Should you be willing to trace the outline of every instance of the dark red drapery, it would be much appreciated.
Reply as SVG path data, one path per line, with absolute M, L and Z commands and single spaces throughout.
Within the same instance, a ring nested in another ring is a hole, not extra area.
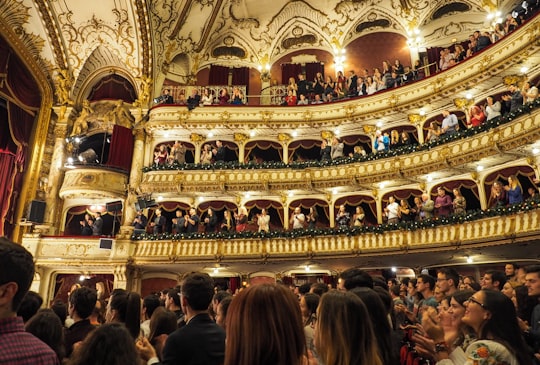
M 293 77 L 294 79 L 298 81 L 298 75 L 302 73 L 302 68 L 301 64 L 297 64 L 287 63 L 281 65 L 281 83 L 284 84 L 288 84 L 288 82 L 289 78 Z
M 118 168 L 126 171 L 130 171 L 131 167 L 132 158 L 134 142 L 134 138 L 131 129 L 117 125 L 114 125 L 108 157 L 107 166 Z
M 306 80 L 310 81 L 314 80 L 317 73 L 320 72 L 323 76 L 324 78 L 324 64 L 323 64 L 319 62 L 314 62 L 310 63 L 306 63 L 305 67 L 306 79 Z
M 245 85 L 246 87 L 246 92 L 249 85 L 249 68 L 247 67 L 241 67 L 239 68 L 233 68 L 232 71 L 232 84 L 235 85 Z
M 214 65 L 212 65 L 210 69 L 209 76 L 209 85 L 228 85 L 229 67 Z

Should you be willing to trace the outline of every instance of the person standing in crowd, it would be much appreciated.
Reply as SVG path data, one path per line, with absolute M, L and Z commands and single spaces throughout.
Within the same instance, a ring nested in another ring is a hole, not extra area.
M 85 287 L 81 287 L 72 292 L 68 299 L 68 313 L 70 317 L 74 322 L 70 327 L 65 329 L 64 333 L 65 339 L 65 349 L 67 358 L 72 355 L 74 344 L 84 340 L 96 327 L 91 324 L 89 318 L 93 311 L 97 301 L 97 294 L 95 290 Z
M 103 225 L 103 220 L 100 212 L 96 212 L 94 215 L 95 215 L 95 219 L 92 226 L 92 235 L 95 236 L 100 236 L 102 235 Z
M 203 364 L 208 365 L 222 365 L 225 357 L 225 331 L 210 318 L 209 310 L 214 294 L 214 282 L 208 274 L 202 273 L 192 273 L 183 280 L 180 295 L 182 311 L 185 313 L 186 325 L 176 330 L 168 336 L 163 351 L 163 359 L 161 364 L 166 365 L 178 364 L 195 365 Z M 158 364 L 159 360 L 156 351 L 144 337 L 138 340 L 136 345 L 143 359 L 149 364 Z
M 363 209 L 360 205 L 356 207 L 355 212 L 355 213 L 352 218 L 352 221 L 351 225 L 354 227 L 359 227 L 363 226 L 364 222 L 365 214 Z
M 223 220 L 221 224 L 221 231 L 224 232 L 231 232 L 235 231 L 235 223 L 230 211 L 229 210 L 225 210 Z
M 35 267 L 32 255 L 21 245 L 16 244 L 4 238 L 0 237 L 0 273 L 1 302 L 0 309 L 0 364 L 22 364 L 59 365 L 59 360 L 56 353 L 48 346 L 32 334 L 25 332 L 22 318 L 17 316 L 17 311 L 22 300 L 28 291 L 33 280 Z
M 93 221 L 88 213 L 86 213 L 83 220 L 81 222 L 80 220 L 81 230 L 81 235 L 84 236 L 91 236 L 93 231 L 92 229 Z
M 318 219 L 318 215 L 316 207 L 311 207 L 309 208 L 309 212 L 306 216 L 306 220 L 308 223 L 308 228 L 311 229 L 315 229 L 317 224 Z
M 183 163 L 187 162 L 185 160 L 186 148 L 181 142 L 177 141 L 176 140 L 171 149 L 171 152 L 168 158 L 169 159 L 169 163 L 177 162 L 178 163 Z
M 321 145 L 320 156 L 320 160 L 323 161 L 327 161 L 331 160 L 331 147 L 328 143 L 326 139 L 323 139 Z
M 492 290 L 501 291 L 503 287 L 507 280 L 504 272 L 496 270 L 487 270 L 484 274 L 481 280 L 481 289 L 488 289 Z
M 443 120 L 441 126 L 441 130 L 442 134 L 448 135 L 452 135 L 456 133 L 458 131 L 459 127 L 459 122 L 455 114 L 451 114 L 448 110 L 443 110 L 442 114 L 443 116 Z
M 214 161 L 224 161 L 226 156 L 226 151 L 222 141 L 220 140 L 216 140 L 216 146 L 214 150 L 213 149 Z
M 489 121 L 497 117 L 501 116 L 501 104 L 499 101 L 495 101 L 493 96 L 488 96 L 486 99 L 486 104 L 485 109 L 486 113 L 486 121 Z
M 384 151 L 388 151 L 390 146 L 390 140 L 388 136 L 387 135 L 383 135 L 381 131 L 377 129 L 375 136 L 374 145 L 374 149 L 375 153 L 384 152 Z
M 198 232 L 199 223 L 200 219 L 198 215 L 196 213 L 196 209 L 192 207 L 189 211 L 189 214 L 184 217 L 185 218 L 186 232 L 189 233 L 194 233 Z
M 458 289 L 459 281 L 459 275 L 454 269 L 450 268 L 443 268 L 437 271 L 437 286 L 445 296 L 449 296 L 453 294 Z
M 186 232 L 186 228 L 185 219 L 181 210 L 177 210 L 175 214 L 177 216 L 176 217 L 172 219 L 172 233 L 177 234 L 185 233 Z
M 504 95 L 503 94 L 502 99 L 506 104 L 506 108 L 504 109 L 508 111 L 508 112 L 512 113 L 516 112 L 519 108 L 523 106 L 523 96 L 521 92 L 518 87 L 514 84 L 513 84 L 508 87 L 510 94 Z
M 214 212 L 212 208 L 208 208 L 207 212 L 207 216 L 204 218 L 205 232 L 208 233 L 214 232 L 216 231 L 217 221 L 217 217 Z
M 343 152 L 344 146 L 344 145 L 338 137 L 334 136 L 332 140 L 331 151 L 331 159 L 333 160 L 344 156 Z
M 430 198 L 429 194 L 424 193 L 423 195 L 422 193 L 422 204 L 420 212 L 420 220 L 430 219 L 433 218 L 433 210 L 435 209 L 435 205 L 434 201 Z
M 246 207 L 242 206 L 241 208 L 240 206 L 238 213 L 234 215 L 235 224 L 236 230 L 236 232 L 241 232 L 245 231 L 247 227 L 248 217 L 248 212 Z

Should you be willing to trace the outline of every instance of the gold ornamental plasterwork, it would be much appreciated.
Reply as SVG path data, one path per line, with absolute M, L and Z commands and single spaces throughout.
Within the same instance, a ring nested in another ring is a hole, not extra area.
M 59 197 L 63 199 L 96 198 L 101 197 L 108 198 L 123 199 L 126 195 L 125 187 L 127 186 L 128 175 L 108 170 L 97 169 L 85 168 L 80 169 L 66 170 L 63 182 L 59 192 Z

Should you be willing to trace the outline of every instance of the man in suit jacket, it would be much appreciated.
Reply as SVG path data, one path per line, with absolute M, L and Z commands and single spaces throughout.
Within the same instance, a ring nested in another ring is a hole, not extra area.
M 214 322 L 209 316 L 208 309 L 214 295 L 214 282 L 208 274 L 202 273 L 193 273 L 186 277 L 182 284 L 180 297 L 182 309 L 185 314 L 186 325 L 178 329 L 169 335 L 165 344 L 161 364 L 166 365 L 178 364 L 189 365 L 220 365 L 224 362 L 225 342 L 225 331 Z M 148 359 L 147 364 L 160 364 L 155 351 L 145 337 L 137 342 L 137 346 L 144 360 Z
M 434 202 L 430 197 L 428 194 L 423 194 L 422 197 L 423 204 L 422 205 L 420 215 L 421 219 L 428 219 L 433 218 L 433 213 L 435 206 Z
M 92 228 L 93 233 L 91 233 L 95 236 L 99 236 L 102 235 L 103 223 L 103 219 L 101 218 L 101 214 L 100 212 L 96 212 L 95 215 L 95 219 Z

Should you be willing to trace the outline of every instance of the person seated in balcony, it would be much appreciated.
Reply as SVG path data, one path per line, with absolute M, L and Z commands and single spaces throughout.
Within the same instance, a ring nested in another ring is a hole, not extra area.
M 459 215 L 465 214 L 466 210 L 466 201 L 465 197 L 461 194 L 461 192 L 459 188 L 454 188 L 453 191 L 454 196 L 453 205 L 453 210 L 454 214 Z
M 205 144 L 201 153 L 200 163 L 204 165 L 206 164 L 210 164 L 212 162 L 213 154 L 212 149 L 210 144 Z
M 501 116 L 501 104 L 499 101 L 495 101 L 493 96 L 488 96 L 486 99 L 485 113 L 486 115 L 486 121 L 488 121 L 500 116 Z
M 209 88 L 205 88 L 203 91 L 203 95 L 201 97 L 201 104 L 205 106 L 212 105 L 213 103 L 213 96 Z
M 236 232 L 242 232 L 246 230 L 248 221 L 248 214 L 247 210 L 243 205 L 241 208 L 240 206 L 238 213 L 234 215 L 235 220 L 236 224 Z
M 399 59 L 396 59 L 394 63 L 394 65 L 392 65 L 392 70 L 396 72 L 396 74 L 400 75 L 404 74 L 404 67 L 401 63 Z
M 427 143 L 434 142 L 438 140 L 442 132 L 437 121 L 432 121 L 429 126 L 427 135 L 426 140 Z
M 166 219 L 162 214 L 162 210 L 158 207 L 155 211 L 155 216 L 153 220 L 150 224 L 151 227 L 154 234 L 160 234 L 165 232 L 166 223 Z
M 357 84 L 358 86 L 358 78 L 354 70 L 350 70 L 349 72 L 348 85 L 348 96 L 356 96 L 358 93 Z
M 405 66 L 404 71 L 404 72 L 401 76 L 402 82 L 403 84 L 407 84 L 413 82 L 414 80 L 414 75 L 412 71 L 410 66 Z
M 309 94 L 310 90 L 310 86 L 306 79 L 304 74 L 299 74 L 298 76 L 297 91 L 297 95 L 303 95 L 307 98 Z
M 528 103 L 532 103 L 537 97 L 538 99 L 539 92 L 538 88 L 530 83 L 528 80 L 524 82 L 521 92 L 522 96 L 523 96 L 524 104 Z
M 528 195 L 527 201 L 533 201 L 537 199 L 538 197 L 538 188 L 534 187 L 529 187 L 527 191 L 529 196 Z
M 294 210 L 289 222 L 291 227 L 293 230 L 302 229 L 304 228 L 306 222 L 306 218 L 300 207 L 296 207 Z
M 288 94 L 285 98 L 285 102 L 287 106 L 295 106 L 297 103 L 297 98 L 296 96 L 292 90 L 290 90 L 289 89 Z
M 401 86 L 401 77 L 394 71 L 393 71 L 388 75 L 386 76 L 385 81 L 385 85 L 386 89 L 396 88 L 397 87 Z
M 185 89 L 181 89 L 179 93 L 178 100 L 177 99 L 177 104 L 182 105 L 186 105 L 187 102 L 186 97 L 186 93 Z
M 197 107 L 198 107 L 201 101 L 201 98 L 199 94 L 197 89 L 193 89 L 192 91 L 192 95 L 187 99 L 187 104 L 188 110 L 192 110 Z
M 265 208 L 262 208 L 261 213 L 256 216 L 257 218 L 258 232 L 264 232 L 268 233 L 270 230 L 269 221 L 270 223 L 270 217 L 267 213 Z
M 478 106 L 472 106 L 470 109 L 469 115 L 469 119 L 467 122 L 467 126 L 468 128 L 477 127 L 481 125 L 486 119 L 486 117 L 484 113 L 480 107 Z
M 375 136 L 374 145 L 374 149 L 375 153 L 379 153 L 384 152 L 389 150 L 390 144 L 390 140 L 386 132 L 384 135 L 380 130 L 377 130 Z
M 508 204 L 511 204 L 510 205 L 519 203 L 523 202 L 523 198 L 522 191 L 519 181 L 515 176 L 509 176 L 508 179 L 508 184 L 503 188 L 506 190 L 507 194 Z
M 163 90 L 163 95 L 162 93 L 161 100 L 162 100 L 161 104 L 174 104 L 174 100 L 172 95 L 170 93 L 170 89 L 167 88 Z
M 456 133 L 459 129 L 459 122 L 456 115 L 451 113 L 447 110 L 443 110 L 442 114 L 443 118 L 442 124 L 441 127 L 441 133 L 447 135 L 452 135 Z
M 316 93 L 312 102 L 312 104 L 322 104 L 323 102 L 321 98 L 321 95 L 317 94 Z
M 464 47 L 459 44 L 456 44 L 454 47 L 454 55 L 455 61 L 459 63 L 460 62 L 464 60 L 466 56 L 466 52 L 464 48 Z
M 395 200 L 394 196 L 390 196 L 389 199 L 387 206 L 384 209 L 384 213 L 387 218 L 387 223 L 390 224 L 397 224 L 399 221 L 399 205 Z
M 320 157 L 320 161 L 326 161 L 331 160 L 331 147 L 328 143 L 326 139 L 323 139 L 321 144 Z
M 343 84 L 339 82 L 336 82 L 336 86 L 335 86 L 333 95 L 337 98 L 340 99 L 345 97 L 345 93 L 343 89 Z
M 435 208 L 437 217 L 445 217 L 450 215 L 452 211 L 453 204 L 452 200 L 450 196 L 446 194 L 446 190 L 442 187 L 438 187 L 437 192 L 437 196 L 435 200 Z
M 308 100 L 304 94 L 299 94 L 299 99 L 298 97 L 297 105 L 309 105 L 309 101 Z
M 306 221 L 308 224 L 308 228 L 311 229 L 315 229 L 318 220 L 318 216 L 317 209 L 314 207 L 310 207 L 309 209 L 309 213 L 306 216 Z
M 355 210 L 355 213 L 352 218 L 351 222 L 351 226 L 354 227 L 360 227 L 364 225 L 365 213 L 362 207 L 361 206 L 357 206 Z
M 219 104 L 220 105 L 227 105 L 229 104 L 230 96 L 226 88 L 222 88 L 220 91 L 218 98 Z
M 234 87 L 233 89 L 233 93 L 231 99 L 231 104 L 234 105 L 242 105 L 244 104 L 243 99 L 244 96 L 243 95 L 238 87 Z
M 378 86 L 376 82 L 374 80 L 372 76 L 368 76 L 365 81 L 366 87 L 366 95 L 371 95 L 377 92 L 378 88 Z
M 224 161 L 226 156 L 226 148 L 220 140 L 216 140 L 216 146 L 212 149 L 213 157 L 214 155 L 214 160 L 215 162 L 220 161 Z
M 358 96 L 363 96 L 368 95 L 367 88 L 366 77 L 360 76 L 362 77 L 358 77 L 358 84 L 357 88 L 358 92 Z M 343 83 L 342 85 L 344 85 Z
M 334 101 L 334 95 L 332 93 L 328 93 L 330 94 L 326 95 L 326 102 L 329 103 L 330 103 Z
M 344 145 L 338 137 L 334 136 L 332 140 L 331 151 L 331 159 L 333 160 L 344 156 L 343 152 L 344 146 Z
M 410 207 L 409 202 L 405 199 L 401 199 L 399 205 L 399 210 L 398 214 L 401 222 L 411 222 L 415 220 L 416 215 L 416 211 Z
M 235 230 L 235 222 L 233 217 L 230 211 L 229 210 L 225 210 L 223 220 L 220 227 L 222 232 L 234 232 Z
M 185 233 L 186 231 L 186 224 L 184 216 L 181 210 L 177 210 L 175 214 L 176 214 L 176 217 L 172 219 L 172 233 L 174 234 L 178 234 Z
M 163 144 L 159 146 L 158 151 L 154 152 L 154 163 L 158 165 L 164 165 L 167 161 L 168 157 L 168 153 L 166 145 Z
M 414 215 L 414 221 L 420 221 L 422 217 L 421 216 L 420 214 L 422 210 L 422 204 L 423 206 L 422 198 L 420 197 L 415 197 L 413 206 L 410 207 L 412 213 L 413 211 Z
M 84 236 L 91 236 L 93 233 L 93 227 L 94 221 L 92 217 L 88 214 L 85 214 L 85 218 L 84 220 L 80 222 L 81 226 L 81 235 Z
M 137 234 L 144 233 L 146 229 L 148 223 L 148 219 L 147 218 L 143 213 L 142 209 L 138 209 L 135 217 L 132 223 L 132 225 L 134 228 L 134 233 Z
M 205 227 L 205 232 L 208 233 L 214 232 L 216 231 L 217 223 L 217 217 L 214 212 L 212 208 L 208 208 L 207 212 L 207 216 L 205 217 L 203 222 Z
M 196 213 L 196 209 L 194 208 L 190 208 L 189 213 L 189 214 L 184 216 L 185 222 L 186 232 L 189 233 L 194 233 L 198 232 L 199 222 L 200 222 L 200 218 Z

